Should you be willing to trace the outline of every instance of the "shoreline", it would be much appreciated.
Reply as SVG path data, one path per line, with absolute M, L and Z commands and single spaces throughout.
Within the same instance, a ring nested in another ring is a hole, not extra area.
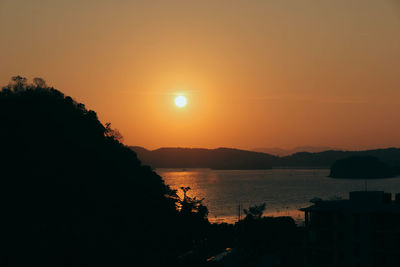
M 300 226 L 304 225 L 304 212 L 301 211 L 296 209 L 291 209 L 293 210 L 287 210 L 271 212 L 267 212 L 262 216 L 265 217 L 292 217 L 296 223 L 296 225 Z M 210 223 L 223 223 L 234 224 L 239 221 L 238 220 L 238 216 L 215 216 L 213 217 L 209 217 L 208 219 Z M 241 220 L 243 220 L 245 216 L 242 216 Z

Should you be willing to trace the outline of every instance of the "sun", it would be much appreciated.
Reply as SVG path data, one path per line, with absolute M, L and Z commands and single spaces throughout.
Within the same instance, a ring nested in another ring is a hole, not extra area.
M 175 100 L 175 105 L 180 108 L 182 108 L 186 106 L 187 102 L 187 100 L 185 96 L 180 95 L 176 97 Z

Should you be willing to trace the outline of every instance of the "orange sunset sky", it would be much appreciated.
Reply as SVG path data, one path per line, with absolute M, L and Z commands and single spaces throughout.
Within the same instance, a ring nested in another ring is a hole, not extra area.
M 0 0 L 0 85 L 7 84 L 11 76 L 42 77 L 51 85 L 97 112 L 102 122 L 109 122 L 123 134 L 125 144 L 143 146 L 151 149 L 164 146 L 203 147 L 212 148 L 221 146 L 242 148 L 267 147 L 289 148 L 302 145 L 325 146 L 349 149 L 360 149 L 393 146 L 400 146 L 400 2 L 395 0 L 192 0 L 146 0 L 140 1 L 68 0 Z M 173 100 L 179 93 L 187 97 L 187 105 L 183 108 L 176 107 Z

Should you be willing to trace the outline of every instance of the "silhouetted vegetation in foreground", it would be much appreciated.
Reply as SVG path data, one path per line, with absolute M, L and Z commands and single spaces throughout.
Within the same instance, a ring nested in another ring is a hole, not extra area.
M 192 248 L 194 243 L 204 238 L 204 229 L 208 225 L 206 208 L 199 203 L 187 209 L 189 199 L 181 200 L 150 167 L 141 165 L 134 152 L 120 142 L 122 136 L 108 124 L 102 125 L 94 112 L 55 89 L 47 86 L 42 79 L 36 77 L 31 85 L 25 78 L 17 76 L 0 93 L 0 146 L 1 150 L 0 159 L 1 176 L 0 185 L 1 218 L 0 222 L 1 266 L 123 266 L 135 264 L 157 266 L 172 264 L 179 255 Z
M 231 249 L 222 253 L 223 257 L 217 258 L 222 255 L 220 254 L 211 258 L 207 261 L 208 266 L 230 266 L 234 267 L 245 266 L 303 266 L 304 256 L 303 252 L 304 228 L 297 226 L 292 217 L 263 217 L 262 215 L 265 208 L 265 204 L 257 206 L 254 206 L 245 211 L 247 215 L 244 219 L 238 222 L 234 225 L 226 226 L 227 229 L 231 231 L 230 235 L 233 237 Z M 223 232 L 223 225 L 217 225 L 219 233 Z
M 1 172 L 0 187 L 1 218 L 0 223 L 0 266 L 198 266 L 222 263 L 207 259 L 231 246 L 241 253 L 235 253 L 244 263 L 262 254 L 265 249 L 273 251 L 279 250 L 288 234 L 297 229 L 291 219 L 248 218 L 235 226 L 226 224 L 212 225 L 207 220 L 208 211 L 201 201 L 189 196 L 189 188 L 182 188 L 184 196 L 179 198 L 150 167 L 142 165 L 133 151 L 121 143 L 122 136 L 108 124 L 102 125 L 94 112 L 55 89 L 47 86 L 44 80 L 36 77 L 31 84 L 23 77 L 17 76 L 0 91 L 0 168 Z

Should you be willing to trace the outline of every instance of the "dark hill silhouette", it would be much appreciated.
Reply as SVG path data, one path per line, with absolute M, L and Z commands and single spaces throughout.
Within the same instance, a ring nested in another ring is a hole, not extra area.
M 143 162 L 157 168 L 201 168 L 224 169 L 269 169 L 272 167 L 271 163 L 278 159 L 277 157 L 262 153 L 226 148 L 211 149 L 191 148 L 162 148 L 151 151 L 145 149 L 141 147 L 131 147 L 138 155 Z
M 300 146 L 292 149 L 283 149 L 275 147 L 271 148 L 255 148 L 251 150 L 253 151 L 260 152 L 269 154 L 277 156 L 287 156 L 292 155 L 299 152 L 305 152 L 316 153 L 330 150 L 334 150 L 333 148 L 329 147 L 324 147 L 304 146 Z
M 191 197 L 179 202 L 175 194 L 150 167 L 142 165 L 133 151 L 119 142 L 121 135 L 108 124 L 102 125 L 94 112 L 55 89 L 48 87 L 42 79 L 37 78 L 29 85 L 24 77 L 14 76 L 11 83 L 0 91 L 0 168 L 1 172 L 0 187 L 1 218 L 0 223 L 0 266 L 160 266 L 172 264 L 177 256 L 190 249 L 196 241 L 202 238 L 202 227 L 207 224 L 205 207 L 197 203 L 183 213 L 175 208 L 180 204 L 184 207 Z
M 335 151 L 335 150 L 316 153 L 312 153 L 304 152 L 294 154 L 290 156 L 284 157 L 281 158 L 281 166 L 296 167 L 305 167 L 326 168 L 330 168 L 335 161 L 345 158 L 353 156 L 373 156 L 378 158 L 386 163 L 390 165 L 396 166 L 400 166 L 400 149 L 396 148 L 385 148 L 387 149 L 382 149 L 359 151 Z
M 400 173 L 392 167 L 375 157 L 371 156 L 354 156 L 339 160 L 338 160 L 333 164 L 331 168 L 330 177 L 337 178 L 382 178 L 395 177 Z
M 254 169 L 281 168 L 330 168 L 335 161 L 352 156 L 362 156 L 368 155 L 376 157 L 388 164 L 392 166 L 400 166 L 400 149 L 396 148 L 391 148 L 361 151 L 339 151 L 333 150 L 316 153 L 304 152 L 299 152 L 289 156 L 279 157 L 264 153 L 226 148 L 211 149 L 193 148 L 162 148 L 154 150 L 147 150 L 141 147 L 130 147 L 137 152 L 139 158 L 145 163 L 157 168 L 202 168 L 225 169 Z

